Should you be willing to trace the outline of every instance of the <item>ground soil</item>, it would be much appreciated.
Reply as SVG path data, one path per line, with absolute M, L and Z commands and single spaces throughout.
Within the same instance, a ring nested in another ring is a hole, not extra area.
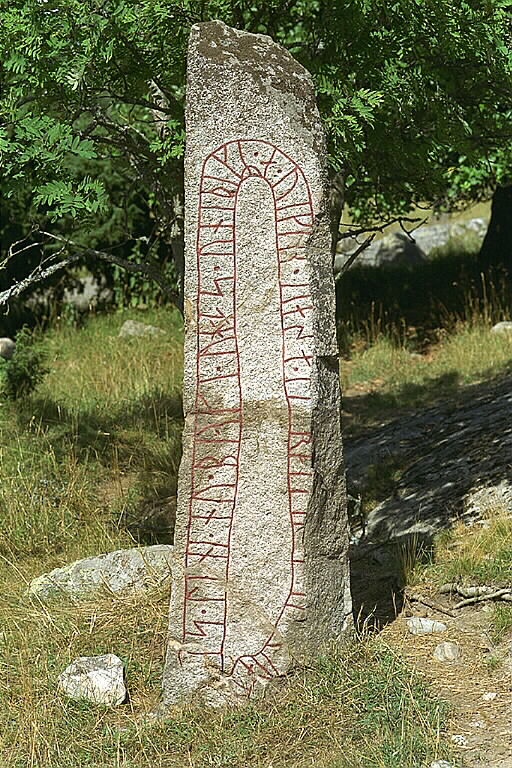
M 449 734 L 453 739 L 459 765 L 464 768 L 512 768 L 512 660 L 507 641 L 495 646 L 491 639 L 490 618 L 493 607 L 486 604 L 461 609 L 453 619 L 443 613 L 406 602 L 402 613 L 382 630 L 381 635 L 384 640 L 402 653 L 411 665 L 422 672 L 434 692 L 451 704 L 451 713 L 448 724 Z M 439 620 L 447 625 L 447 630 L 440 634 L 412 636 L 406 628 L 406 615 L 427 616 Z M 439 662 L 433 656 L 434 648 L 444 640 L 457 643 L 461 650 L 460 659 L 454 662 Z M 496 694 L 492 698 L 486 694 Z
M 456 768 L 512 768 L 512 633 L 495 644 L 492 631 L 492 605 L 484 603 L 453 610 L 456 599 L 438 594 L 426 587 L 412 590 L 414 594 L 436 604 L 439 611 L 409 597 L 412 592 L 405 587 L 411 539 L 359 537 L 355 535 L 351 549 L 352 591 L 355 612 L 360 624 L 372 625 L 386 642 L 402 654 L 410 664 L 424 675 L 432 691 L 451 704 L 447 735 L 453 738 Z M 407 492 L 399 499 L 397 487 L 379 507 L 391 522 L 387 530 L 400 529 L 396 518 L 412 504 L 416 507 L 450 509 L 449 500 L 458 514 L 444 515 L 432 522 L 432 533 L 460 517 L 466 496 L 475 478 L 494 483 L 511 479 L 510 451 L 493 450 L 509 434 L 507 414 L 511 407 L 512 376 L 467 389 L 465 396 L 455 403 L 441 403 L 422 412 L 396 414 L 393 422 L 358 430 L 357 437 L 346 441 L 348 484 L 364 491 L 365 466 L 383 459 L 378 453 L 392 445 L 404 453 L 406 466 L 411 456 L 422 471 L 410 470 L 401 477 L 400 483 Z M 447 624 L 447 631 L 438 634 L 415 636 L 407 631 L 406 618 L 413 615 L 433 618 Z M 462 651 L 456 662 L 439 662 L 433 656 L 434 649 L 442 641 L 456 642 Z M 473 459 L 470 473 L 447 463 L 471 455 Z M 362 392 L 348 392 L 345 397 L 346 416 L 350 419 L 350 409 Z M 440 487 L 446 489 L 446 494 L 434 498 L 432 490 Z M 429 477 L 423 471 L 426 465 L 437 468 Z M 489 416 L 498 416 L 494 430 L 490 428 Z M 483 457 L 475 455 L 484 445 Z

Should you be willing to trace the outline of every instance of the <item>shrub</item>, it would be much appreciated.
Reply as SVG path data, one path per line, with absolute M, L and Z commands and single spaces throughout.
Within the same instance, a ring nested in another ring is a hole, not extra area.
M 9 360 L 0 359 L 0 396 L 10 400 L 16 400 L 32 393 L 48 372 L 44 364 L 45 353 L 43 348 L 40 344 L 36 344 L 33 334 L 28 327 L 23 327 L 16 336 L 16 349 L 13 357 Z

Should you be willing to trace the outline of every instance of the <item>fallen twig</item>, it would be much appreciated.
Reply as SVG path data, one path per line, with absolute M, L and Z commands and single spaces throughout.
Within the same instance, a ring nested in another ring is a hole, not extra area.
M 436 602 L 427 597 L 421 595 L 417 593 L 409 591 L 407 588 L 405 592 L 407 598 L 411 601 L 420 603 L 434 610 L 452 617 L 456 616 L 452 611 L 448 609 Z
M 465 598 L 469 598 L 481 596 L 489 594 L 496 590 L 494 587 L 484 585 L 476 586 L 466 586 L 456 583 L 446 583 L 441 586 L 439 590 L 439 594 L 449 594 L 456 593 Z
M 508 587 L 499 589 L 487 585 L 467 586 L 455 583 L 446 583 L 440 587 L 439 594 L 451 594 L 455 593 L 465 598 L 464 600 L 460 601 L 454 606 L 454 610 L 469 605 L 489 600 L 502 600 L 508 602 L 512 602 L 512 587 Z
M 490 600 L 501 600 L 509 602 L 512 602 L 512 594 L 510 588 L 505 588 L 493 592 L 479 595 L 461 601 L 454 606 L 454 610 L 469 605 Z

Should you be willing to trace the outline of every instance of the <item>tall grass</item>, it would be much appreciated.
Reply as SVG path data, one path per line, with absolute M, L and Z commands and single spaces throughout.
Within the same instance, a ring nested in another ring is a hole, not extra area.
M 413 267 L 407 265 L 377 269 L 354 266 L 336 284 L 337 299 L 338 335 L 342 352 L 347 356 L 355 339 L 363 339 L 367 346 L 373 345 L 384 334 L 396 344 L 420 352 L 437 339 L 438 329 L 450 332 L 462 324 L 469 326 L 495 323 L 509 318 L 512 307 L 512 287 L 509 275 L 498 270 L 485 274 L 480 272 L 476 252 L 450 251 L 445 256 Z
M 0 750 L 2 768 L 62 768 L 119 766 L 125 768 L 209 768 L 213 766 L 283 768 L 314 766 L 320 768 L 421 768 L 435 758 L 449 756 L 440 730 L 447 706 L 434 698 L 417 673 L 412 672 L 392 649 L 376 639 L 366 638 L 317 659 L 310 668 L 299 671 L 263 700 L 237 710 L 205 711 L 199 708 L 176 708 L 163 720 L 155 723 L 147 716 L 157 706 L 163 659 L 168 595 L 158 592 L 130 600 L 119 598 L 77 604 L 56 603 L 44 609 L 19 598 L 19 589 L 6 594 L 9 607 L 2 616 L 2 674 L 0 678 Z M 125 665 L 130 701 L 115 710 L 63 698 L 56 690 L 56 677 L 73 657 L 108 652 L 118 653 Z
M 53 562 L 133 544 L 133 538 L 117 523 L 131 510 L 131 516 L 156 487 L 169 499 L 176 493 L 176 477 L 181 448 L 181 393 L 182 359 L 181 322 L 174 311 L 162 311 L 154 318 L 168 333 L 159 337 L 124 339 L 117 338 L 119 327 L 130 313 L 94 317 L 84 328 L 55 327 L 45 334 L 48 364 L 52 370 L 34 395 L 14 405 L 4 402 L 0 409 L 0 553 L 12 558 L 27 556 L 48 557 Z

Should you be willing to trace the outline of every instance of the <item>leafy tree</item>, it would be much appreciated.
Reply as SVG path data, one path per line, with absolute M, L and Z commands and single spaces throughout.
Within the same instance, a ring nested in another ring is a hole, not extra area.
M 12 252 L 38 249 L 37 277 L 51 275 L 65 264 L 96 257 L 158 279 L 163 290 L 176 302 L 180 301 L 172 280 L 182 272 L 184 112 L 186 45 L 191 24 L 216 17 L 236 27 L 273 36 L 310 70 L 315 80 L 321 113 L 328 133 L 332 188 L 333 232 L 337 232 L 342 203 L 349 205 L 353 218 L 371 229 L 407 215 L 415 201 L 449 204 L 481 195 L 498 181 L 490 159 L 499 155 L 502 166 L 509 164 L 510 110 L 512 89 L 509 8 L 502 0 L 294 0 L 274 0 L 254 5 L 248 0 L 0 0 L 0 188 L 6 208 L 30 197 L 30 220 L 24 234 L 32 239 L 17 243 Z M 23 281 L 0 294 L 2 302 L 21 292 Z M 163 259 L 174 265 L 167 277 L 160 271 Z M 464 174 L 481 174 L 478 184 L 464 179 Z

